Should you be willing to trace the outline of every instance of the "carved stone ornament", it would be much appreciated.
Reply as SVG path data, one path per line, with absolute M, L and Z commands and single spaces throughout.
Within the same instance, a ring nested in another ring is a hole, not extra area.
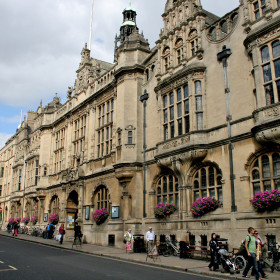
M 276 128 L 267 129 L 260 132 L 258 132 L 255 134 L 255 138 L 258 142 L 262 144 L 273 143 L 280 144 L 280 127 L 274 127 Z

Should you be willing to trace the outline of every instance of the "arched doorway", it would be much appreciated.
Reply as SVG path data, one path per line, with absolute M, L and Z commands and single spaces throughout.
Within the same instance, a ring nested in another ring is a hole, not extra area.
M 74 223 L 78 216 L 78 194 L 76 191 L 72 191 L 69 195 L 67 201 L 66 211 L 67 213 L 67 229 L 74 229 Z

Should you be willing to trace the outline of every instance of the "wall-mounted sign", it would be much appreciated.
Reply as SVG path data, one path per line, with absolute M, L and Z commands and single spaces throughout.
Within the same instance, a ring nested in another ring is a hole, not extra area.
M 89 220 L 90 212 L 90 208 L 91 207 L 87 206 L 85 208 L 85 220 Z
M 75 213 L 67 213 L 67 229 L 74 229 L 75 215 Z
M 119 218 L 119 206 L 112 206 L 111 211 L 111 218 Z

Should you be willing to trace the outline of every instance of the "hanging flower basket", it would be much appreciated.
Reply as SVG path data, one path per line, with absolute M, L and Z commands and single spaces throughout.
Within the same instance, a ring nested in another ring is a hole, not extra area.
M 100 225 L 105 222 L 105 221 L 108 217 L 109 216 L 109 212 L 104 208 L 100 209 L 97 209 L 93 214 L 93 220 L 97 223 L 95 224 Z
M 49 215 L 49 219 L 50 223 L 55 224 L 57 224 L 59 220 L 59 215 L 56 213 L 51 214 Z
M 29 223 L 30 219 L 28 216 L 25 216 L 22 220 L 22 222 L 26 225 Z
M 280 191 L 278 190 L 273 190 L 271 191 L 267 191 L 256 193 L 250 201 L 255 210 L 259 212 L 270 211 L 274 210 L 280 207 Z
M 214 198 L 210 197 L 205 197 L 207 198 L 200 198 L 193 202 L 190 211 L 191 211 L 193 216 L 196 217 L 200 217 L 207 213 L 214 211 L 221 206 L 219 202 L 219 201 Z
M 14 218 L 9 218 L 8 222 L 10 223 L 8 224 L 13 224 L 14 222 Z
M 177 210 L 174 204 L 172 204 L 158 203 L 155 208 L 154 210 L 154 214 L 156 218 L 160 219 L 162 218 L 166 218 L 166 217 L 171 215 L 172 214 Z
M 31 222 L 33 223 L 34 226 L 36 224 L 38 220 L 38 216 L 36 215 L 35 215 L 31 218 Z

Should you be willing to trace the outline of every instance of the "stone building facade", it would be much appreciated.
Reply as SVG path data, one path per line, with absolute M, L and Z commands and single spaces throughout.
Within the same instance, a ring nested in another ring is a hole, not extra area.
M 9 218 L 38 215 L 38 226 L 46 225 L 49 214 L 58 212 L 61 222 L 67 223 L 68 228 L 67 235 L 72 236 L 71 228 L 74 219 L 81 223 L 86 242 L 121 247 L 124 231 L 131 227 L 135 234 L 144 234 L 149 226 L 153 227 L 157 235 L 175 235 L 178 241 L 188 230 L 193 244 L 206 245 L 212 231 L 229 240 L 230 247 L 237 247 L 244 236 L 249 225 L 257 228 L 263 237 L 267 236 L 269 242 L 279 242 L 280 210 L 258 213 L 253 210 L 249 200 L 259 191 L 280 189 L 280 35 L 280 0 L 240 0 L 239 7 L 220 18 L 203 9 L 199 0 L 167 0 L 163 16 L 164 26 L 155 47 L 151 49 L 147 40 L 139 33 L 136 21 L 136 12 L 131 6 L 124 10 L 120 35 L 116 37 L 114 64 L 108 63 L 91 57 L 86 45 L 83 49 L 74 87 L 69 87 L 64 105 L 57 96 L 45 108 L 41 104 L 36 111 L 30 111 L 20 127 L 0 151 L 0 199 L 2 226 L 6 225 Z M 190 212 L 191 203 L 200 197 L 217 197 L 221 203 L 222 207 L 199 218 L 194 218 Z M 158 202 L 174 203 L 178 209 L 174 214 L 163 220 L 154 218 L 154 208 Z M 102 208 L 107 208 L 111 216 L 101 225 L 96 225 L 92 218 L 93 211 Z

